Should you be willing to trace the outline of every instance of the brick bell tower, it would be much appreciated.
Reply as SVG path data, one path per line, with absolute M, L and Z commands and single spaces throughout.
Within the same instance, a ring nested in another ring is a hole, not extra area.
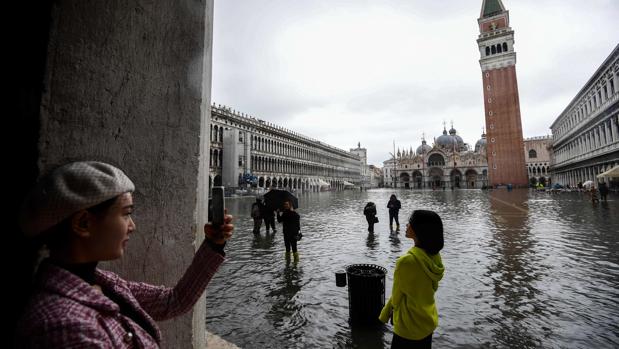
M 482 73 L 487 141 L 488 173 L 490 185 L 507 184 L 524 187 L 528 186 L 528 182 L 524 154 L 523 136 L 520 112 L 518 90 L 515 67 L 516 63 L 516 54 L 514 50 L 514 32 L 509 26 L 509 13 L 505 8 L 501 0 L 483 0 L 480 17 L 478 21 L 480 34 L 477 40 L 481 56 L 480 63 Z

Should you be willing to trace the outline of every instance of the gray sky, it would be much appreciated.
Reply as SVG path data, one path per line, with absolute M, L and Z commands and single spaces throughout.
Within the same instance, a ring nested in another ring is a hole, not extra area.
M 416 149 L 424 132 L 429 144 L 442 133 L 444 120 L 449 130 L 452 119 L 455 128 L 464 141 L 474 146 L 485 126 L 477 37 L 479 33 L 477 24 L 482 0 L 359 0 L 351 1 L 329 0 L 215 0 L 213 64 L 213 102 L 225 105 L 343 149 L 355 148 L 358 142 L 368 150 L 368 163 L 380 166 L 389 156 L 395 139 L 396 147 Z M 550 135 L 549 127 L 619 42 L 619 0 L 502 0 L 510 13 L 510 25 L 515 32 L 516 64 L 524 137 Z

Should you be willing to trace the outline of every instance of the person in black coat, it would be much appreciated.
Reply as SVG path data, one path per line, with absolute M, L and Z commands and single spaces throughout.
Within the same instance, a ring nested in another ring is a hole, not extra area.
M 297 235 L 300 230 L 300 217 L 298 213 L 294 211 L 290 202 L 285 201 L 283 205 L 283 212 L 277 211 L 277 221 L 282 223 L 284 239 L 286 251 L 286 259 L 290 261 L 290 253 L 292 249 L 295 263 L 300 259 L 297 250 Z
M 256 198 L 256 202 L 253 203 L 251 209 L 251 216 L 254 222 L 254 226 L 253 233 L 255 234 L 259 234 L 260 232 L 261 227 L 262 223 L 262 215 L 265 209 L 263 204 L 261 198 Z
M 387 207 L 389 210 L 389 215 L 390 231 L 393 231 L 392 224 L 394 219 L 396 223 L 396 231 L 399 231 L 400 226 L 398 216 L 401 205 L 400 201 L 398 200 L 394 194 L 392 194 L 389 201 L 387 205 Z
M 261 214 L 265 224 L 266 231 L 267 235 L 269 232 L 269 228 L 272 228 L 274 234 L 276 232 L 275 223 L 275 211 L 271 208 L 268 207 L 268 205 L 262 205 L 263 210 Z
M 364 208 L 363 212 L 366 218 L 368 225 L 368 231 L 371 233 L 375 232 L 374 231 L 374 225 L 377 221 L 376 214 L 377 214 L 376 205 L 372 202 L 368 202 Z
M 600 191 L 600 196 L 602 201 L 607 201 L 607 197 L 609 190 L 607 184 L 604 182 L 600 182 L 598 185 L 599 193 Z

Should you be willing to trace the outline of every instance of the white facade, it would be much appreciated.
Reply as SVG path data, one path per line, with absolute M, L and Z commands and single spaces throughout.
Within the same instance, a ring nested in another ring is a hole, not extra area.
M 373 173 L 370 169 L 369 165 L 367 165 L 367 148 L 361 148 L 360 142 L 357 148 L 353 149 L 350 149 L 350 152 L 357 155 L 361 159 L 360 167 L 361 179 L 360 184 L 361 188 L 366 188 L 377 187 L 372 184 Z
M 540 136 L 536 137 L 526 138 L 523 143 L 524 145 L 525 161 L 527 168 L 527 172 L 530 184 L 535 185 L 539 182 L 545 186 L 551 182 L 550 170 L 551 160 L 550 150 L 551 151 L 552 136 Z
M 212 105 L 211 113 L 210 175 L 216 185 L 223 182 L 227 188 L 241 188 L 249 186 L 256 188 L 284 188 L 305 191 L 336 190 L 344 189 L 346 182 L 359 186 L 362 180 L 361 173 L 362 169 L 360 156 L 302 135 L 298 133 L 233 110 L 229 107 Z
M 481 188 L 487 185 L 487 169 L 486 143 L 485 134 L 477 143 L 474 151 L 467 145 L 452 127 L 449 133 L 444 129 L 442 135 L 436 138 L 433 146 L 427 145 L 424 139 L 417 150 L 397 151 L 396 156 L 383 162 L 383 178 L 385 187 L 412 188 L 422 189 L 427 188 Z
M 553 135 L 552 149 L 553 155 L 551 169 L 554 182 L 566 185 L 575 186 L 588 180 L 596 181 L 596 175 L 605 171 L 619 164 L 619 45 L 617 45 L 609 56 L 602 64 L 550 127 Z

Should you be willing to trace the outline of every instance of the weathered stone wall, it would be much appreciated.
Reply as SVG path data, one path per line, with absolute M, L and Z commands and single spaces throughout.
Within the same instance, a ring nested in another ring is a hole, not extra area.
M 136 184 L 134 199 L 137 208 L 134 217 L 137 227 L 123 260 L 103 265 L 129 279 L 173 286 L 190 262 L 195 250 L 194 239 L 201 236 L 205 213 L 205 191 L 208 169 L 208 151 L 201 154 L 201 144 L 208 143 L 208 125 L 210 98 L 213 1 L 169 0 L 144 2 L 140 1 L 118 1 L 72 0 L 55 2 L 52 14 L 46 72 L 41 107 L 40 152 L 39 167 L 42 172 L 67 161 L 92 159 L 109 162 L 122 168 Z M 161 324 L 165 347 L 172 348 L 204 347 L 205 343 L 204 304 L 202 299 L 197 312 Z

